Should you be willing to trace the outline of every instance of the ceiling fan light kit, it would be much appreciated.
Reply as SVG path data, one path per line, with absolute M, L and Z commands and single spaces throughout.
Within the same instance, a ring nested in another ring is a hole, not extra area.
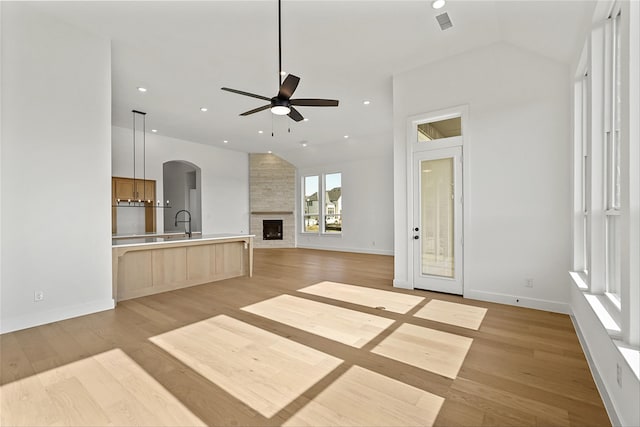
M 271 98 L 264 96 L 252 93 L 224 87 L 221 88 L 222 90 L 246 96 L 269 101 L 269 104 L 250 110 L 240 114 L 242 116 L 247 116 L 268 109 L 275 115 L 287 115 L 292 119 L 297 122 L 304 120 L 304 116 L 292 106 L 332 107 L 338 107 L 339 100 L 321 99 L 312 98 L 306 99 L 290 99 L 299 84 L 300 78 L 294 75 L 290 74 L 282 81 L 282 77 L 285 73 L 281 71 L 282 67 L 281 30 L 281 0 L 278 0 L 278 45 L 279 63 L 278 72 L 279 90 L 277 95 Z
M 271 112 L 276 115 L 288 115 L 291 111 L 290 107 L 283 105 L 276 105 L 272 107 L 271 108 Z

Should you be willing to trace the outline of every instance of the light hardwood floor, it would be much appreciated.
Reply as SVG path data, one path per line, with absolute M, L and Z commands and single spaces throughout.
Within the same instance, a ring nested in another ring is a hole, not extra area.
M 256 249 L 254 277 L 240 277 L 121 302 L 116 309 L 0 336 L 0 425 L 214 425 L 227 426 L 326 425 L 504 425 L 610 426 L 569 316 L 470 300 L 444 294 L 392 289 L 392 257 L 292 249 Z

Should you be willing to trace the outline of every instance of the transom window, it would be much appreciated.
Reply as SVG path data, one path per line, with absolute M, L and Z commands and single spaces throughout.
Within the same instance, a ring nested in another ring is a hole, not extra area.
M 417 130 L 418 142 L 427 142 L 439 139 L 460 136 L 462 136 L 461 117 L 455 117 L 446 119 L 423 123 L 417 125 Z

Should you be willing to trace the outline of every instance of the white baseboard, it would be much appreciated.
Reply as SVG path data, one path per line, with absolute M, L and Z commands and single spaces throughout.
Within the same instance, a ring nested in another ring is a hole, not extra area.
M 486 292 L 475 290 L 466 290 L 465 288 L 463 296 L 466 298 L 475 299 L 483 301 L 492 302 L 509 305 L 517 306 L 565 314 L 569 314 L 571 313 L 569 304 L 555 301 L 539 299 L 499 293 Z
M 2 319 L 0 325 L 0 334 L 6 333 L 72 318 L 107 310 L 115 308 L 115 303 L 114 299 L 108 299 L 106 300 L 95 301 L 84 304 L 56 308 L 46 311 L 34 313 L 29 313 L 24 315 L 11 318 Z
M 379 255 L 386 255 L 393 256 L 395 251 L 391 250 L 377 250 L 373 249 L 353 248 L 331 247 L 320 246 L 308 245 L 297 245 L 297 248 L 306 249 L 322 250 L 329 251 L 346 252 L 359 253 Z

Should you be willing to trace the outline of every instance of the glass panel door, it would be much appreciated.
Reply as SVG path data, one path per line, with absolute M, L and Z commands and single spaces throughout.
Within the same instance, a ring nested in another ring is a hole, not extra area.
M 414 248 L 414 287 L 424 289 L 458 294 L 462 294 L 462 177 L 461 147 L 415 153 L 414 160 L 414 226 L 413 230 Z
M 449 158 L 421 161 L 421 227 L 422 231 L 421 236 L 422 240 L 421 249 L 421 274 L 426 275 L 433 275 L 454 278 L 454 207 L 453 203 L 454 191 L 454 179 L 453 158 Z

